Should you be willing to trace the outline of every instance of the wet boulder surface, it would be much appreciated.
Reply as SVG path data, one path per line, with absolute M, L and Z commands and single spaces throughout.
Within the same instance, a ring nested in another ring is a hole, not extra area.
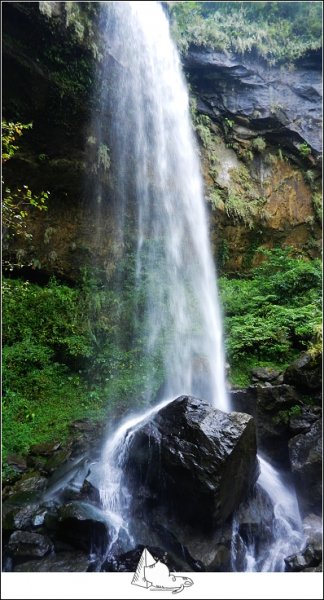
M 255 483 L 259 474 L 259 467 L 256 455 L 256 437 L 254 421 L 251 416 L 240 413 L 225 413 L 212 407 L 208 403 L 193 397 L 181 396 L 159 411 L 155 417 L 134 432 L 127 455 L 124 470 L 126 479 L 133 496 L 133 510 L 135 514 L 149 513 L 154 508 L 163 507 L 167 513 L 179 521 L 185 523 L 198 530 L 207 530 L 223 523 L 249 494 Z

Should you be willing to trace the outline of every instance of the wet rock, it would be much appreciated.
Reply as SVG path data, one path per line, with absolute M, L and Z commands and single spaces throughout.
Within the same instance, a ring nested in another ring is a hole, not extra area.
M 312 513 L 308 515 L 303 519 L 303 524 L 304 532 L 307 542 L 320 551 L 322 548 L 322 518 Z
M 288 441 L 293 434 L 290 429 L 290 410 L 294 407 L 299 406 L 301 411 L 301 401 L 299 395 L 293 386 L 285 384 L 274 385 L 261 383 L 242 390 L 233 390 L 231 393 L 231 401 L 236 410 L 241 410 L 253 415 L 256 421 L 258 446 L 259 450 L 263 452 L 275 463 L 280 467 L 288 468 L 289 464 Z
M 25 530 L 29 529 L 33 527 L 33 519 L 39 508 L 38 504 L 27 505 L 22 507 L 20 506 L 14 506 L 9 503 L 4 503 L 3 507 L 2 522 L 4 531 Z
M 14 572 L 87 572 L 91 563 L 88 555 L 80 552 L 72 551 L 74 552 L 62 552 L 53 556 L 49 556 L 37 561 L 29 561 L 19 565 L 14 568 Z
M 84 454 L 74 460 L 70 458 L 57 469 L 53 473 L 49 478 L 48 483 L 47 496 L 52 497 L 57 497 L 64 503 L 80 499 L 80 491 L 84 481 L 89 472 L 90 461 Z
M 77 420 L 71 423 L 70 425 L 70 429 L 85 432 L 92 432 L 95 428 L 96 430 L 96 423 L 88 419 L 80 419 L 82 420 Z
M 292 571 L 294 572 L 303 571 L 312 567 L 318 567 L 322 558 L 322 550 L 316 548 L 311 544 L 307 544 L 303 551 L 297 554 L 292 555 L 286 558 L 285 559 L 286 571 Z
M 272 459 L 277 465 L 286 467 L 289 463 L 288 445 L 289 433 L 289 411 L 296 406 L 300 406 L 300 399 L 295 389 L 291 386 L 284 384 L 283 385 L 269 386 L 260 385 L 256 386 L 257 418 L 257 436 L 259 449 Z
M 251 387 L 240 389 L 232 389 L 230 392 L 231 405 L 235 411 L 239 412 L 243 412 L 252 415 L 255 419 L 257 416 L 257 403 L 256 386 L 249 386 Z
M 84 481 L 80 491 L 80 499 L 88 500 L 95 504 L 100 505 L 100 493 L 99 489 L 100 487 L 100 481 L 102 474 L 102 467 L 100 463 L 90 465 L 89 471 Z
M 256 368 L 252 369 L 251 374 L 251 378 L 253 383 L 260 382 L 270 382 L 272 383 L 278 381 L 280 377 L 280 373 L 277 371 L 271 368 L 265 367 L 258 367 L 260 368 Z
M 109 524 L 104 513 L 94 506 L 85 502 L 74 501 L 60 507 L 58 511 L 59 529 L 59 537 L 76 547 L 86 551 L 93 549 L 97 549 L 99 551 L 103 551 L 107 546 L 110 538 L 109 531 Z
M 47 479 L 39 474 L 33 473 L 31 474 L 27 473 L 18 481 L 12 486 L 11 490 L 10 495 L 17 494 L 27 493 L 42 492 L 46 489 L 47 483 Z
M 321 390 L 322 382 L 322 373 L 321 354 L 314 357 L 307 353 L 304 353 L 285 370 L 284 375 L 284 380 L 285 382 L 299 387 L 306 392 L 313 392 Z
M 224 53 L 205 48 L 191 47 L 185 58 L 185 68 L 194 79 L 195 87 L 198 92 L 198 109 L 215 119 L 225 118 L 228 114 L 242 122 L 234 126 L 237 139 L 250 139 L 262 132 L 263 136 L 276 143 L 281 143 L 298 153 L 298 145 L 305 140 L 317 155 L 321 152 L 321 141 L 318 135 L 318 128 L 321 121 L 321 56 L 320 51 L 307 58 L 300 60 L 293 72 L 286 69 L 284 80 L 279 66 L 270 67 L 262 59 L 247 53 L 241 55 Z
M 23 457 L 19 455 L 13 455 L 15 454 L 11 455 L 7 455 L 7 463 L 18 472 L 24 472 L 28 469 L 27 465 L 26 458 Z
M 133 494 L 133 507 L 137 516 L 158 506 L 165 506 L 168 512 L 177 519 L 197 529 L 208 529 L 224 522 L 247 496 L 255 483 L 259 473 L 259 468 L 256 456 L 256 442 L 254 422 L 249 415 L 238 413 L 228 414 L 215 409 L 205 402 L 193 397 L 181 396 L 157 413 L 152 420 L 135 432 L 130 444 L 125 466 L 126 477 Z
M 148 546 L 138 545 L 136 548 L 125 553 L 120 554 L 113 559 L 105 562 L 102 568 L 103 571 L 108 572 L 135 572 L 140 558 L 145 547 L 151 554 L 155 560 L 160 560 L 166 565 L 167 565 L 170 571 L 182 571 L 181 565 L 171 558 L 169 554 L 156 546 Z
M 321 418 L 322 411 L 320 407 L 303 406 L 301 409 L 301 414 L 296 416 L 291 416 L 289 420 L 289 428 L 290 432 L 294 435 L 301 433 L 307 433 L 311 428 L 314 423 Z
M 31 469 L 38 471 L 41 475 L 46 475 L 45 464 L 46 466 L 47 458 L 44 456 L 38 456 L 28 455 L 26 460 L 28 468 Z
M 83 484 L 80 494 L 83 499 L 88 500 L 94 503 L 99 505 L 100 503 L 100 493 L 98 489 L 87 479 L 86 479 Z
M 55 452 L 61 447 L 61 443 L 59 442 L 51 442 L 53 443 L 48 443 L 33 445 L 30 449 L 30 454 L 38 456 L 38 455 L 43 456 L 49 456 L 51 455 Z
M 215 549 L 216 549 L 215 555 L 213 560 L 209 563 L 208 567 L 208 571 L 213 572 L 227 572 L 231 570 L 230 565 L 231 567 L 231 550 L 228 545 L 218 544 Z
M 322 563 L 322 561 L 318 566 L 310 568 L 306 568 L 305 567 L 304 572 L 318 572 L 322 573 L 323 572 Z
M 302 433 L 292 438 L 289 442 L 289 453 L 291 468 L 294 478 L 299 503 L 302 510 L 306 514 L 310 512 L 320 513 L 321 508 L 322 490 L 321 476 L 322 470 L 322 425 L 320 419 L 314 423 L 309 431 L 304 434 Z
M 46 473 L 50 474 L 52 473 L 64 464 L 69 460 L 71 454 L 71 450 L 69 449 L 63 449 L 56 452 L 47 460 L 44 466 Z
M 23 531 L 15 531 L 10 537 L 8 545 L 8 553 L 16 559 L 41 558 L 50 552 L 53 548 L 53 543 L 48 537 L 40 534 Z
M 237 523 L 238 533 L 246 544 L 253 543 L 259 555 L 262 545 L 268 545 L 273 538 L 272 526 L 275 518 L 273 504 L 267 493 L 258 484 L 253 494 L 246 502 L 242 503 L 235 515 L 235 519 Z

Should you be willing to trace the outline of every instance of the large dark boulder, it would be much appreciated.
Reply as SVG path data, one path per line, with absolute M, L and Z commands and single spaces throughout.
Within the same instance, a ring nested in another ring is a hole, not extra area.
M 321 390 L 322 384 L 322 357 L 318 354 L 315 358 L 308 353 L 304 353 L 289 366 L 284 373 L 284 382 L 296 386 L 303 390 L 304 392 L 313 393 Z
M 29 493 L 33 494 L 37 492 L 41 493 L 45 491 L 47 484 L 47 479 L 38 473 L 29 472 L 22 476 L 11 488 L 9 494 L 10 496 L 15 495 Z
M 89 570 L 89 566 L 91 562 L 88 555 L 83 553 L 74 551 L 75 552 L 62 552 L 55 555 L 49 556 L 37 561 L 29 561 L 16 566 L 13 570 L 16 572 L 86 572 Z
M 315 406 L 308 406 L 306 405 L 301 407 L 300 412 L 296 414 L 297 415 L 292 414 L 289 419 L 289 428 L 292 435 L 296 435 L 300 433 L 307 433 L 312 427 L 315 422 L 321 419 L 322 413 L 321 407 Z
M 15 559 L 22 560 L 20 559 L 42 558 L 53 549 L 53 544 L 48 537 L 37 533 L 33 533 L 25 531 L 15 531 L 10 537 L 8 545 L 8 553 Z
M 133 509 L 137 516 L 146 514 L 158 506 L 162 506 L 177 520 L 189 525 L 197 530 L 207 530 L 224 522 L 247 496 L 253 487 L 259 474 L 259 467 L 256 455 L 256 438 L 254 422 L 251 416 L 240 413 L 228 414 L 214 408 L 202 400 L 186 396 L 181 396 L 159 411 L 154 417 L 135 432 L 130 443 L 125 465 L 125 475 L 133 496 Z
M 321 509 L 322 491 L 321 475 L 322 473 L 322 425 L 321 420 L 317 420 L 308 432 L 299 434 L 291 439 L 289 443 L 289 453 L 292 473 L 294 477 L 299 504 L 304 513 L 311 512 L 319 513 Z
M 268 367 L 258 367 L 251 370 L 251 377 L 252 383 L 267 383 L 265 382 L 274 383 L 282 383 L 281 376 L 280 372 Z
M 269 381 L 264 382 L 252 385 L 245 389 L 231 391 L 231 402 L 235 410 L 247 412 L 249 414 L 253 415 L 256 421 L 258 449 L 271 459 L 271 461 L 281 467 L 289 467 L 288 440 L 297 432 L 293 430 L 294 424 L 290 427 L 290 416 L 295 414 L 294 410 L 299 417 L 302 413 L 302 406 L 300 396 L 293 386 L 285 384 L 278 384 L 272 385 Z
M 58 512 L 59 528 L 59 537 L 65 541 L 80 549 L 85 551 L 96 550 L 100 552 L 104 551 L 107 547 L 110 539 L 109 530 L 109 525 L 105 515 L 102 511 L 88 503 L 75 501 L 67 504 L 60 507 Z
M 285 466 L 288 462 L 289 419 L 289 415 L 292 408 L 300 406 L 300 399 L 295 389 L 289 385 L 284 384 L 280 385 L 260 385 L 256 386 L 257 417 L 257 429 L 258 447 L 277 464 Z
M 321 561 L 322 557 L 322 550 L 310 544 L 308 544 L 302 551 L 296 554 L 290 556 L 285 559 L 286 571 L 297 572 L 304 571 L 313 567 L 318 567 Z

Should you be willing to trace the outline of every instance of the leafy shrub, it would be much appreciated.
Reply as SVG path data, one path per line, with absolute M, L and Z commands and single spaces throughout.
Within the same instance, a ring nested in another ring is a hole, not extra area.
M 312 348 L 316 342 L 321 324 L 321 283 L 322 279 L 321 262 L 317 260 L 309 261 L 294 255 L 292 249 L 276 249 L 271 251 L 261 250 L 265 260 L 257 267 L 253 269 L 246 279 L 231 279 L 224 277 L 220 278 L 220 289 L 225 318 L 226 346 L 228 359 L 235 370 L 240 365 L 244 372 L 246 368 L 251 366 L 251 361 L 268 361 L 275 364 L 285 364 L 301 350 Z
M 253 149 L 254 149 L 261 153 L 262 152 L 264 151 L 266 147 L 266 143 L 263 137 L 257 137 L 252 141 L 252 145 Z
M 321 7 L 319 2 L 291 2 L 287 3 L 277 2 L 175 2 L 171 4 L 172 29 L 177 42 L 182 50 L 186 52 L 190 44 L 210 47 L 220 51 L 232 51 L 240 54 L 255 51 L 270 64 L 286 61 L 294 61 L 311 49 L 321 49 Z
M 308 157 L 311 153 L 311 149 L 308 145 L 307 143 L 300 143 L 298 147 L 299 152 L 302 157 Z

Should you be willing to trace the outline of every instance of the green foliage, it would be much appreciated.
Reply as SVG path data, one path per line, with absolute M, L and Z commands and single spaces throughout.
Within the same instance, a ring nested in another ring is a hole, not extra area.
M 12 189 L 7 186 L 4 188 L 2 210 L 3 240 L 5 245 L 11 239 L 20 237 L 26 240 L 31 239 L 32 235 L 28 229 L 27 218 L 31 208 L 36 208 L 41 211 L 47 210 L 47 203 L 50 192 L 42 192 L 37 195 L 33 193 L 27 185 Z M 2 149 L 3 147 L 2 160 L 4 163 L 13 158 L 15 154 L 19 149 L 17 142 L 18 138 L 22 136 L 24 131 L 32 128 L 32 123 L 27 124 L 8 122 L 4 120 L 2 123 Z M 11 270 L 16 266 L 22 266 L 6 262 L 5 266 Z M 1 184 L 5 185 L 3 179 Z
M 24 130 L 32 129 L 32 123 L 24 124 L 17 122 L 16 123 L 3 120 L 2 123 L 2 161 L 5 162 L 14 156 L 15 152 L 20 148 L 16 143 L 18 138 L 22 135 Z
M 251 229 L 255 226 L 256 218 L 260 212 L 260 208 L 264 205 L 264 198 L 259 198 L 251 200 L 245 199 L 238 195 L 229 192 L 225 205 L 226 212 L 229 217 L 232 218 L 235 223 L 241 222 L 250 229 Z
M 233 127 L 235 123 L 234 120 L 228 119 L 230 118 L 225 118 L 224 121 L 226 125 L 230 128 L 234 128 Z
M 278 412 L 278 413 L 273 419 L 274 424 L 280 425 L 280 424 L 284 425 L 288 425 L 289 421 L 291 417 L 297 417 L 301 415 L 302 411 L 301 406 L 299 405 L 294 405 L 288 410 L 282 410 Z
M 224 208 L 224 201 L 222 195 L 222 194 L 219 189 L 216 188 L 212 188 L 209 193 L 207 197 L 207 199 L 210 203 L 212 207 L 213 210 L 223 210 Z
M 148 399 L 144 396 L 147 390 L 154 395 L 162 382 L 162 371 L 158 357 L 144 358 L 142 350 L 146 332 L 139 336 L 140 326 L 133 325 L 134 306 L 140 307 L 141 297 L 135 297 L 132 282 L 134 263 L 128 255 L 124 263 L 128 265 L 124 275 L 124 288 L 122 292 L 115 291 L 114 287 L 108 288 L 85 273 L 82 288 L 72 288 L 53 279 L 44 287 L 17 279 L 3 279 L 3 425 L 4 455 L 13 452 L 26 452 L 31 444 L 63 437 L 67 434 L 69 423 L 74 419 L 85 417 L 98 417 L 116 410 L 120 412 L 130 407 L 135 402 L 137 406 Z M 123 335 L 119 335 L 121 322 L 123 326 Z
M 315 214 L 316 217 L 319 223 L 322 223 L 323 210 L 322 201 L 322 194 L 319 192 L 314 192 L 312 196 L 312 201 Z
M 302 157 L 308 157 L 311 153 L 311 149 L 308 145 L 307 143 L 300 143 L 298 147 L 299 152 Z
M 205 152 L 208 163 L 208 169 L 210 177 L 216 182 L 218 165 L 217 154 L 217 138 L 213 129 L 213 124 L 210 118 L 206 115 L 198 114 L 195 109 L 195 102 L 191 106 L 192 121 L 194 128 L 200 140 Z
M 266 258 L 258 267 L 254 268 L 247 279 L 229 279 L 223 276 L 220 280 L 220 288 L 225 317 L 225 325 L 228 357 L 233 368 L 238 372 L 246 373 L 246 369 L 251 366 L 251 361 L 268 361 L 276 364 L 285 363 L 294 357 L 297 352 L 313 347 L 316 341 L 321 323 L 321 262 L 317 260 L 309 261 L 294 255 L 292 249 L 276 249 L 271 251 L 259 250 Z
M 266 143 L 263 137 L 257 137 L 252 141 L 252 145 L 253 149 L 261 153 L 262 152 L 264 151 L 266 147 Z
M 259 196 L 259 191 L 254 183 L 248 170 L 243 164 L 240 168 L 231 169 L 231 184 L 228 191 L 228 196 L 225 202 L 225 210 L 228 216 L 236 223 L 242 223 L 251 230 L 255 226 L 256 222 L 265 216 L 264 210 L 265 200 L 262 196 Z
M 187 51 L 190 44 L 210 47 L 220 51 L 231 51 L 243 54 L 254 50 L 270 64 L 286 61 L 294 61 L 310 50 L 321 48 L 321 18 L 322 14 L 320 2 L 201 2 L 170 2 L 173 32 L 178 44 L 183 51 Z

